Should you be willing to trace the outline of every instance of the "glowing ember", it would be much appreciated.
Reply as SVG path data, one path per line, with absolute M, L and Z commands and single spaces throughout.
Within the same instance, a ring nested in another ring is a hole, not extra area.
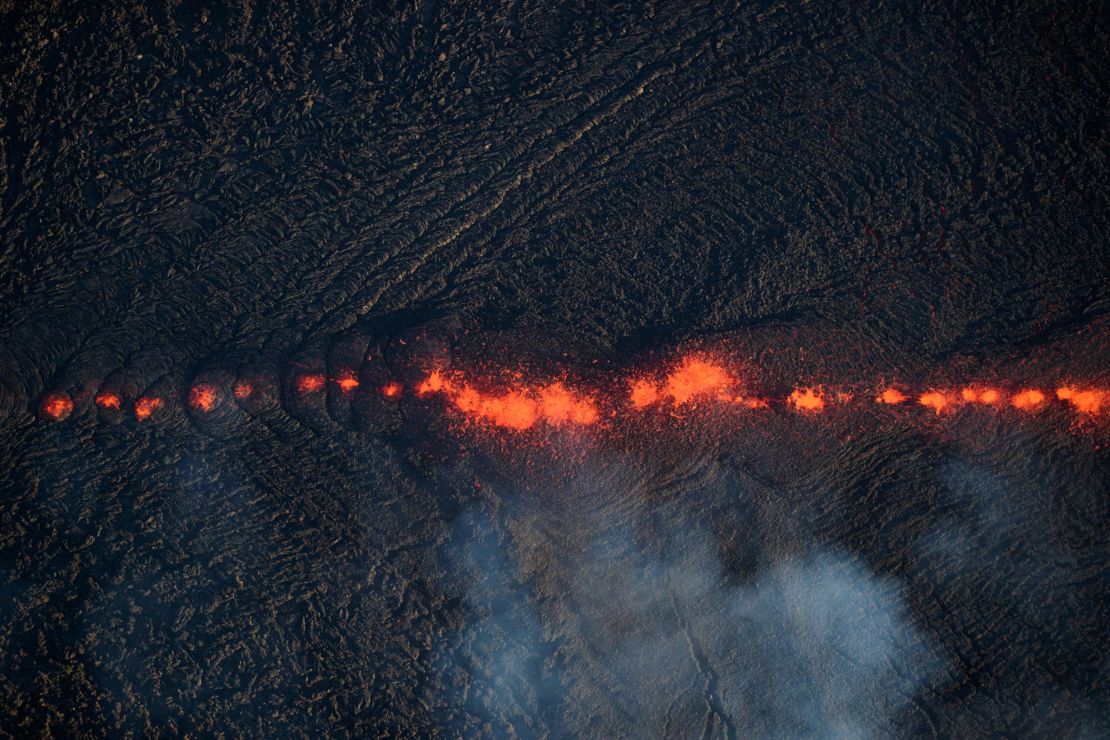
M 55 421 L 60 421 L 65 419 L 72 413 L 74 406 L 73 402 L 69 394 L 64 391 L 52 391 L 43 398 L 41 404 L 42 413 L 48 418 Z
M 248 382 L 241 381 L 234 384 L 233 392 L 236 398 L 241 400 L 250 397 L 254 390 L 251 384 Z
M 100 408 L 118 410 L 121 408 L 121 400 L 119 396 L 112 392 L 105 391 L 97 394 L 94 400 L 95 404 Z
M 1076 410 L 1092 415 L 1097 414 L 1108 395 L 1106 391 L 1093 389 L 1080 390 L 1070 386 L 1065 386 L 1057 389 L 1056 394 L 1058 399 L 1068 401 Z
M 1023 410 L 1031 410 L 1036 408 L 1042 404 L 1045 400 L 1044 392 L 1034 389 L 1027 389 L 1019 392 L 1014 395 L 1011 402 L 1014 407 Z
M 191 389 L 188 401 L 191 407 L 198 411 L 209 412 L 215 409 L 219 403 L 219 395 L 217 389 L 213 386 L 209 384 L 197 384 Z
M 933 409 L 938 415 L 944 411 L 946 407 L 948 407 L 951 402 L 947 394 L 939 391 L 929 391 L 921 395 L 918 402 L 922 405 Z
M 970 387 L 965 387 L 961 392 L 961 397 L 964 402 L 991 405 L 997 403 L 1000 399 L 1000 394 L 998 390 L 992 388 L 978 389 Z
M 445 380 L 439 370 L 435 370 L 430 373 L 428 377 L 417 386 L 416 390 L 417 396 L 424 396 L 433 393 L 437 393 L 443 390 L 445 386 Z
M 136 419 L 143 421 L 149 419 L 153 413 L 163 405 L 162 399 L 157 397 L 141 397 L 136 402 L 134 407 Z
M 324 375 L 316 373 L 305 373 L 297 376 L 295 386 L 297 391 L 302 394 L 319 392 L 324 388 L 325 380 Z
M 795 389 L 787 399 L 790 404 L 800 411 L 811 412 L 818 412 L 824 409 L 825 403 L 824 397 L 818 389 L 810 388 L 803 388 Z
M 597 421 L 598 413 L 591 400 L 587 398 L 578 398 L 559 383 L 554 383 L 539 390 L 541 411 L 545 419 L 553 424 L 571 423 L 587 425 L 592 424 Z
M 382 394 L 389 398 L 394 398 L 400 396 L 403 387 L 397 382 L 391 382 L 382 387 Z
M 359 382 L 352 371 L 348 370 L 344 370 L 336 381 L 337 384 L 344 393 L 348 393 L 359 387 Z
M 725 369 L 720 366 L 699 358 L 687 357 L 666 379 L 664 393 L 669 396 L 675 405 L 682 405 L 700 396 L 725 394 L 734 383 L 734 379 Z
M 908 400 L 906 396 L 895 388 L 886 388 L 881 394 L 876 397 L 876 402 L 891 405 L 900 404 Z
M 642 409 L 655 403 L 658 399 L 658 390 L 656 386 L 648 381 L 643 379 L 633 382 L 629 399 L 635 409 Z
M 498 426 L 502 426 L 518 430 L 528 429 L 535 423 L 537 414 L 537 403 L 519 391 L 511 391 L 499 396 L 488 396 L 466 386 L 453 399 L 456 406 L 459 410 L 491 422 Z

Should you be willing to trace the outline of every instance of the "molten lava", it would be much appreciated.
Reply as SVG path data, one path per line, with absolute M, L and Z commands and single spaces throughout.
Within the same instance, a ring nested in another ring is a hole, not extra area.
M 457 410 L 474 419 L 517 430 L 529 429 L 540 421 L 556 426 L 571 424 L 578 425 L 589 425 L 598 421 L 599 415 L 593 400 L 577 393 L 557 382 L 537 387 L 521 383 L 498 394 L 485 393 L 464 382 L 448 380 L 440 371 L 434 371 L 417 386 L 417 394 L 422 397 L 432 393 L 443 392 Z
M 961 397 L 964 402 L 988 405 L 996 404 L 1002 396 L 998 390 L 991 388 L 986 388 L 978 389 L 971 387 L 965 387 L 961 392 Z
M 636 381 L 632 385 L 630 395 L 630 401 L 634 408 L 639 409 L 645 408 L 657 402 L 659 394 L 657 387 L 649 381 L 641 379 Z
M 1033 389 L 1026 389 L 1015 394 L 1011 400 L 1012 405 L 1019 410 L 1031 410 L 1035 409 L 1045 402 L 1045 398 L 1044 393 L 1039 390 Z
M 74 408 L 74 404 L 69 394 L 64 391 L 52 391 L 43 398 L 41 404 L 41 410 L 43 415 L 48 418 L 55 421 L 61 421 L 68 417 L 72 412 Z
M 304 373 L 297 376 L 295 384 L 296 390 L 300 393 L 304 394 L 309 393 L 316 393 L 322 390 L 325 384 L 325 379 L 324 375 L 316 373 Z
M 824 409 L 826 402 L 824 397 L 820 390 L 814 388 L 807 387 L 794 390 L 787 399 L 789 404 L 799 411 L 816 413 Z
M 210 412 L 216 408 L 220 403 L 220 399 L 218 389 L 212 385 L 205 383 L 196 385 L 191 388 L 188 401 L 190 406 L 195 410 L 203 412 Z
M 598 413 L 592 401 L 587 398 L 578 398 L 560 383 L 553 383 L 539 390 L 541 413 L 546 420 L 554 424 L 570 423 L 587 425 L 592 424 L 598 419 Z
M 117 410 L 121 409 L 121 401 L 120 396 L 112 392 L 104 391 L 96 395 L 94 402 L 99 408 Z
M 435 370 L 430 373 L 428 377 L 417 386 L 416 391 L 417 395 L 422 397 L 432 393 L 439 393 L 445 388 L 445 381 L 440 370 Z
M 1058 399 L 1067 401 L 1077 410 L 1087 414 L 1093 415 L 1098 413 L 1104 402 L 1110 394 L 1103 390 L 1093 389 L 1080 390 L 1070 386 L 1064 386 L 1057 389 L 1056 394 Z
M 157 397 L 141 397 L 136 402 L 134 408 L 136 419 L 140 421 L 144 421 L 150 418 L 153 413 L 163 405 L 162 399 Z
M 382 387 L 382 394 L 388 398 L 395 398 L 401 395 L 402 387 L 398 382 L 391 382 Z
M 340 376 L 335 382 L 344 393 L 349 393 L 359 387 L 359 383 L 352 370 L 346 370 L 341 372 Z
M 735 380 L 725 368 L 706 360 L 694 357 L 686 357 L 680 364 L 666 379 L 664 393 L 669 396 L 675 405 L 683 405 L 698 397 L 712 395 L 719 398 L 725 397 Z
M 891 405 L 900 404 L 908 400 L 907 396 L 895 388 L 888 388 L 876 397 L 876 402 Z
M 939 391 L 928 391 L 920 396 L 918 402 L 922 405 L 933 409 L 938 415 L 944 411 L 952 402 L 950 398 L 946 393 Z

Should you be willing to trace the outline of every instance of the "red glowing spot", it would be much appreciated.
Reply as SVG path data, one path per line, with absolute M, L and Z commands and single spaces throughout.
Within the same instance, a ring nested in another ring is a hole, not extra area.
M 989 405 L 997 403 L 1000 399 L 1000 393 L 997 389 L 989 388 L 978 389 L 971 387 L 964 387 L 961 392 L 961 397 L 964 402 Z
M 1106 391 L 1095 389 L 1080 390 L 1070 386 L 1065 386 L 1057 389 L 1056 394 L 1058 399 L 1068 401 L 1074 408 L 1082 412 L 1093 415 L 1098 413 L 1108 395 Z
M 718 395 L 727 391 L 734 382 L 732 376 L 720 366 L 699 358 L 687 357 L 666 379 L 665 392 L 672 400 L 675 405 L 682 405 L 699 396 Z
M 299 393 L 315 393 L 320 391 L 324 388 L 325 380 L 323 374 L 313 373 L 305 373 L 297 376 L 296 381 L 296 388 Z
M 446 383 L 439 370 L 435 370 L 430 373 L 428 377 L 417 386 L 416 390 L 417 396 L 424 396 L 430 393 L 437 393 L 445 389 Z
M 398 396 L 401 394 L 402 388 L 400 384 L 396 382 L 391 382 L 382 387 L 382 394 L 390 399 Z
M 97 394 L 94 401 L 97 406 L 103 409 L 110 409 L 119 410 L 121 407 L 121 400 L 119 396 L 112 392 L 105 391 Z
M 787 399 L 790 404 L 800 411 L 811 412 L 819 412 L 824 409 L 826 401 L 823 395 L 818 389 L 810 388 L 800 388 L 794 390 Z
M 876 397 L 876 402 L 891 405 L 901 404 L 909 399 L 901 392 L 894 388 L 888 388 Z
M 469 387 L 464 387 L 453 399 L 455 404 L 461 411 L 492 422 L 496 425 L 521 430 L 530 428 L 536 422 L 537 410 L 535 401 L 518 391 L 509 391 L 499 396 L 487 396 Z
M 1033 410 L 1042 404 L 1045 400 L 1045 396 L 1040 390 L 1032 389 L 1027 389 L 1019 392 L 1014 395 L 1011 402 L 1014 407 L 1020 410 Z
M 254 389 L 249 382 L 241 381 L 234 384 L 233 392 L 236 398 L 241 400 L 247 398 L 252 395 Z
M 64 391 L 52 391 L 42 398 L 41 407 L 42 414 L 53 421 L 60 421 L 66 418 L 72 413 L 74 406 L 73 402 L 69 394 Z
M 336 381 L 337 384 L 344 393 L 348 393 L 359 387 L 359 381 L 355 377 L 353 372 L 349 370 L 346 370 L 341 373 L 339 378 Z
M 632 385 L 630 395 L 630 401 L 635 409 L 642 409 L 655 403 L 658 399 L 658 390 L 656 386 L 648 381 L 643 379 L 635 381 Z
M 592 401 L 588 398 L 580 398 L 565 388 L 559 383 L 554 383 L 541 389 L 539 393 L 542 414 L 548 422 L 556 424 L 570 423 L 588 425 L 597 421 L 598 413 Z
M 218 390 L 213 386 L 209 384 L 197 384 L 191 389 L 188 401 L 191 407 L 198 411 L 209 412 L 215 409 L 219 402 L 219 397 Z
M 948 395 L 943 392 L 937 391 L 930 391 L 922 394 L 919 398 L 919 403 L 924 406 L 931 408 L 939 415 L 952 402 Z
M 136 402 L 134 407 L 136 419 L 143 421 L 149 419 L 153 413 L 163 405 L 162 399 L 157 397 L 141 397 Z

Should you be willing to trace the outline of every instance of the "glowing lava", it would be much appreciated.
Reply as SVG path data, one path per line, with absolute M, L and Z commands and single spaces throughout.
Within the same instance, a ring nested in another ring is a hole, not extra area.
M 359 382 L 352 371 L 348 370 L 342 372 L 340 376 L 335 382 L 344 393 L 348 393 L 359 387 Z
M 1108 395 L 1106 391 L 1094 389 L 1079 390 L 1071 386 L 1064 386 L 1057 389 L 1056 394 L 1058 399 L 1067 401 L 1077 410 L 1090 415 L 1097 414 Z
M 102 409 L 120 410 L 121 406 L 121 398 L 116 394 L 111 392 L 105 391 L 97 394 L 94 401 L 97 406 Z
M 242 400 L 251 396 L 254 390 L 252 384 L 241 380 L 234 385 L 233 392 L 236 398 Z
M 588 425 L 597 421 L 598 413 L 592 402 L 588 399 L 578 398 L 560 383 L 554 383 L 543 388 L 539 392 L 541 413 L 545 419 L 554 424 L 570 423 Z
M 135 402 L 134 410 L 136 419 L 140 421 L 144 421 L 150 418 L 153 413 L 163 405 L 162 399 L 157 397 L 141 397 Z
M 997 389 L 989 388 L 977 389 L 972 387 L 965 387 L 961 392 L 961 397 L 964 402 L 992 405 L 1000 401 L 1001 395 Z
M 922 405 L 933 409 L 938 415 L 944 411 L 952 402 L 948 395 L 940 391 L 928 391 L 920 396 L 918 402 Z
M 819 412 L 824 409 L 826 401 L 819 389 L 807 387 L 803 388 L 795 389 L 790 395 L 787 400 L 796 410 L 807 412 Z
M 726 395 L 735 380 L 725 368 L 700 358 L 687 357 L 681 363 L 666 379 L 664 391 L 675 405 L 683 405 L 698 397 L 713 395 L 719 398 Z
M 217 388 L 209 384 L 196 384 L 191 388 L 188 402 L 193 409 L 204 412 L 210 412 L 218 406 L 220 401 L 219 394 Z
M 1012 405 L 1019 410 L 1031 410 L 1035 409 L 1045 402 L 1045 398 L 1044 393 L 1039 390 L 1033 389 L 1026 389 L 1015 394 L 1011 400 Z
M 53 391 L 45 395 L 41 403 L 41 410 L 43 415 L 48 418 L 55 421 L 61 421 L 68 417 L 72 412 L 74 408 L 74 404 L 69 394 L 64 391 Z
M 875 398 L 877 403 L 892 405 L 900 404 L 908 400 L 906 395 L 894 388 L 887 388 Z
M 630 395 L 630 401 L 633 407 L 637 409 L 643 409 L 657 402 L 659 394 L 657 387 L 649 381 L 641 379 L 636 381 L 632 385 Z
M 433 393 L 444 393 L 456 409 L 471 418 L 518 431 L 529 429 L 541 421 L 554 426 L 568 425 L 589 425 L 598 421 L 599 415 L 593 400 L 578 394 L 557 382 L 537 387 L 521 383 L 500 393 L 485 393 L 464 382 L 448 380 L 440 371 L 434 371 L 417 386 L 417 395 L 423 397 Z
M 300 393 L 304 394 L 309 393 L 316 393 L 322 390 L 325 384 L 325 379 L 324 375 L 316 373 L 304 373 L 297 376 L 295 383 L 296 390 Z
M 398 382 L 391 382 L 382 387 L 382 394 L 388 398 L 395 398 L 401 395 L 402 387 Z

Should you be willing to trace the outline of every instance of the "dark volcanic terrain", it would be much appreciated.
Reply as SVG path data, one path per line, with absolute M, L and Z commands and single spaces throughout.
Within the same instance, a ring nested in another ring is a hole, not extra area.
M 1106 3 L 582 3 L 72 2 L 0 1 L 0 735 L 18 737 L 224 736 L 669 737 L 1110 737 L 1110 396 L 1088 414 L 1056 388 L 1110 388 L 1110 206 L 1107 187 L 1110 15 Z M 708 404 L 629 413 L 624 379 L 667 372 L 686 351 L 726 358 L 766 406 L 728 414 Z M 415 393 L 438 367 L 510 383 L 557 378 L 597 400 L 600 415 L 577 425 L 495 426 L 493 401 L 468 387 Z M 973 382 L 1003 388 L 1005 404 L 923 409 L 915 394 Z M 823 412 L 790 407 L 792 388 L 844 393 Z M 895 381 L 914 396 L 897 408 L 873 403 L 876 391 Z M 1047 395 L 1022 409 L 1016 392 L 1029 386 Z

